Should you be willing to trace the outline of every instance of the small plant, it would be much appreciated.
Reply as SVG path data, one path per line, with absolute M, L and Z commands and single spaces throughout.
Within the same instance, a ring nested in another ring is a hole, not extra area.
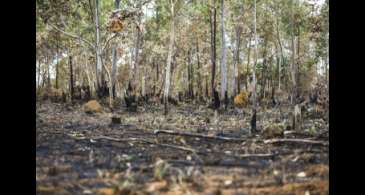
M 159 158 L 158 158 L 155 164 L 154 169 L 154 178 L 158 180 L 162 180 L 167 174 L 168 170 L 170 167 L 170 165 L 165 161 Z

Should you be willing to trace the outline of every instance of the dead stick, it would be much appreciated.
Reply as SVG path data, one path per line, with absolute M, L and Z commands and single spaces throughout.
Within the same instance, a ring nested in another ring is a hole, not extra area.
M 229 137 L 217 136 L 212 136 L 200 134 L 191 133 L 187 133 L 179 132 L 168 130 L 155 130 L 154 133 L 156 135 L 161 134 L 159 133 L 164 134 L 175 135 L 179 136 L 196 137 L 207 139 L 211 139 L 218 140 L 226 141 L 241 142 L 245 141 L 245 139 L 233 138 Z
M 95 140 L 100 139 L 104 139 L 112 141 L 121 142 L 130 141 L 141 142 L 155 145 L 164 147 L 168 147 L 171 148 L 185 151 L 194 153 L 197 152 L 193 149 L 185 147 L 172 145 L 167 144 L 163 144 L 157 143 L 150 141 L 142 139 L 131 138 L 127 139 L 121 139 L 112 137 L 104 136 L 96 136 L 98 137 L 89 138 Z M 86 139 L 88 139 L 87 137 Z
M 196 153 L 197 151 L 191 148 L 183 147 L 184 146 L 179 146 L 167 144 L 162 144 L 153 142 L 146 140 L 135 140 L 138 141 L 146 143 L 155 145 L 165 147 L 176 149 L 185 151 L 189 152 Z
M 330 145 L 326 142 L 318 141 L 314 140 L 302 139 L 270 139 L 268 140 L 264 140 L 265 145 L 266 144 L 281 143 L 295 143 L 312 144 L 316 144 L 326 146 Z

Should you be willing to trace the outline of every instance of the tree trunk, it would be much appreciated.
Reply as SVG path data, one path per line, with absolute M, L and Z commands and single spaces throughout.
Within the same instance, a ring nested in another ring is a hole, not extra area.
M 211 62 L 212 66 L 211 85 L 212 97 L 215 87 L 215 82 L 214 84 L 215 79 L 216 69 L 216 13 L 215 0 L 213 0 L 213 14 L 211 10 L 210 11 L 210 20 L 211 38 Z
M 50 87 L 51 86 L 51 82 L 50 79 L 51 81 L 50 76 L 50 64 L 49 60 L 50 62 L 48 55 L 47 57 L 47 61 L 46 59 L 47 65 L 47 87 Z
M 256 73 L 257 55 L 257 35 L 256 28 L 257 24 L 256 19 L 257 15 L 256 10 L 256 0 L 254 0 L 254 32 L 255 44 L 254 59 L 254 63 L 252 75 L 253 79 L 253 93 L 252 91 L 253 105 L 252 115 L 251 124 L 251 132 L 256 131 L 256 100 Z
M 95 48 L 96 50 L 96 79 L 97 93 L 100 99 L 101 95 L 102 97 L 101 91 L 101 87 L 103 84 L 104 83 L 102 77 L 102 63 L 100 45 L 100 36 L 99 17 L 99 0 L 95 0 L 95 20 L 96 38 Z
M 299 105 L 297 105 L 298 86 L 297 79 L 297 73 L 298 67 L 297 69 L 297 64 L 295 61 L 295 41 L 294 32 L 295 28 L 294 21 L 294 0 L 292 0 L 291 3 L 291 43 L 292 54 L 291 65 L 292 71 L 291 69 L 292 79 L 292 95 L 291 102 L 293 106 L 293 126 L 295 130 L 299 130 L 301 126 L 301 116 L 300 109 Z
M 233 96 L 236 96 L 238 92 L 239 94 L 240 89 L 239 72 L 239 67 L 238 67 L 240 63 L 239 59 L 240 41 L 240 37 L 242 28 L 239 26 L 237 26 L 236 29 L 236 39 L 235 54 L 234 59 L 235 57 L 234 66 L 234 77 L 232 80 Z M 236 85 L 237 82 L 237 87 Z
M 171 65 L 172 57 L 173 53 L 174 39 L 175 34 L 174 20 L 174 1 L 172 0 L 170 0 L 171 8 L 171 23 L 170 40 L 168 52 L 168 56 L 167 61 L 165 72 L 165 79 L 164 98 L 164 114 L 167 115 L 168 113 L 168 100 L 170 83 Z
M 59 69 L 58 71 L 59 64 L 58 59 L 59 61 L 58 57 L 59 53 L 59 41 L 57 41 L 57 45 L 56 48 L 57 46 L 56 61 L 56 66 L 55 64 L 56 68 L 55 66 L 56 71 L 55 86 L 56 90 L 57 89 L 59 88 L 58 84 L 59 76 Z
M 280 57 L 281 57 L 278 64 L 278 89 L 280 92 L 281 88 L 281 66 L 283 62 L 284 58 L 283 54 L 283 50 L 280 36 L 279 25 L 279 21 L 277 16 L 276 19 L 276 28 L 277 36 L 280 52 Z
M 252 36 L 251 35 L 249 39 L 247 59 L 246 73 L 245 78 L 246 78 L 245 80 L 245 87 L 247 91 L 248 89 L 248 80 L 247 78 L 249 78 L 249 67 L 250 63 L 251 49 L 251 40 Z
M 37 83 L 38 89 L 40 87 L 40 83 L 41 73 L 41 63 L 39 59 L 38 62 L 38 76 L 37 74 L 38 78 Z
M 70 91 L 71 101 L 73 101 L 74 97 L 74 80 L 73 75 L 74 77 L 73 72 L 73 67 L 72 60 L 72 56 L 69 56 L 69 60 L 70 76 Z
M 226 57 L 226 43 L 225 36 L 224 17 L 224 0 L 221 0 L 221 24 L 222 38 L 222 42 L 221 61 L 221 97 L 223 101 L 223 98 L 225 102 L 227 101 L 226 97 L 227 91 L 227 76 Z
M 115 89 L 116 84 L 116 80 L 117 64 L 117 54 L 116 47 L 115 45 L 112 49 L 112 71 L 111 75 L 112 89 L 112 93 L 111 95 L 113 99 L 114 99 L 116 95 L 115 93 L 116 87 Z
M 188 64 L 188 89 L 189 99 L 194 99 L 193 81 L 193 68 L 191 58 L 191 51 L 189 48 L 188 55 L 188 60 L 187 58 Z
M 267 47 L 268 41 L 266 37 L 264 43 L 263 60 L 262 68 L 261 79 L 261 92 L 260 99 L 265 98 L 266 93 L 265 95 L 266 79 L 267 81 L 266 77 L 267 65 L 266 66 L 267 61 L 266 56 L 267 58 Z
M 113 99 L 115 98 L 116 94 L 116 80 L 117 64 L 117 46 L 114 42 L 114 44 L 112 48 L 112 71 L 111 75 L 112 83 L 112 95 L 111 93 Z M 115 9 L 119 9 L 120 0 L 115 0 Z
M 197 92 L 197 96 L 200 100 L 201 99 L 203 92 L 202 86 L 201 73 L 200 57 L 199 52 L 199 46 L 198 37 L 196 43 L 196 47 L 197 63 L 197 88 L 198 88 Z

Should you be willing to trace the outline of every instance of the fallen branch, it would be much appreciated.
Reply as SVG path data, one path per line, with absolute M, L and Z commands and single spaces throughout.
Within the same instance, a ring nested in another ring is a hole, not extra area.
M 249 154 L 235 155 L 235 157 L 244 158 L 255 158 L 257 157 L 262 158 L 266 158 L 266 157 L 268 158 L 276 156 L 277 154 L 272 153 L 269 153 L 265 154 Z
M 156 143 L 154 142 L 142 139 L 132 138 L 122 139 L 106 136 L 100 136 L 88 138 L 84 137 L 77 137 L 71 136 L 74 138 L 79 140 L 90 139 L 94 140 L 103 139 L 111 141 L 120 142 L 129 142 L 127 141 L 134 142 L 139 142 L 144 143 L 151 144 L 159 146 L 171 148 L 185 151 L 194 153 L 198 151 L 195 150 L 190 148 L 179 146 L 177 146 L 173 145 Z
M 264 140 L 265 145 L 266 144 L 281 143 L 296 143 L 309 144 L 320 145 L 327 146 L 329 145 L 328 142 L 318 141 L 314 140 L 302 139 L 271 139 L 267 140 Z
M 153 142 L 146 140 L 136 140 L 138 141 L 146 143 L 155 145 L 165 147 L 176 149 L 185 151 L 189 152 L 196 153 L 197 151 L 191 148 L 183 147 L 184 146 L 179 146 L 167 144 L 162 144 Z
M 205 135 L 201 134 L 189 133 L 177 132 L 169 130 L 155 130 L 154 133 L 155 135 L 162 134 L 166 134 L 179 136 L 196 137 L 207 139 L 211 139 L 225 141 L 242 142 L 246 140 L 244 139 L 234 138 L 230 137 L 216 136 Z

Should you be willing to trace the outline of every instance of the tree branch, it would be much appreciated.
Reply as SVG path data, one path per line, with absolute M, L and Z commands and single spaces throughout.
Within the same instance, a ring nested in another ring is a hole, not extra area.
M 49 24 L 51 27 L 60 32 L 61 32 L 66 35 L 75 39 L 81 40 L 82 41 L 89 45 L 90 47 L 94 49 L 96 48 L 94 44 L 93 44 L 89 41 L 81 37 L 68 32 L 66 32 L 60 29 L 54 25 L 53 24 Z

